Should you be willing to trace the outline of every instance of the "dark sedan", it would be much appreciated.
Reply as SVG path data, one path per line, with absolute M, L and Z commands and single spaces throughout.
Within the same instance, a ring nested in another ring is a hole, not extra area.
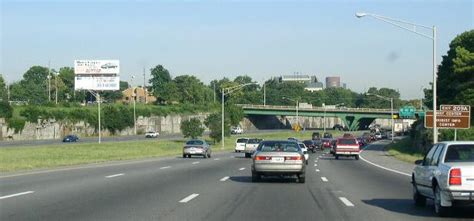
M 305 140 L 303 141 L 304 145 L 308 148 L 308 151 L 312 151 L 310 152 L 315 153 L 316 149 L 320 147 L 316 144 L 316 142 L 312 140 Z
M 75 135 L 69 135 L 63 138 L 63 142 L 76 142 L 80 139 Z

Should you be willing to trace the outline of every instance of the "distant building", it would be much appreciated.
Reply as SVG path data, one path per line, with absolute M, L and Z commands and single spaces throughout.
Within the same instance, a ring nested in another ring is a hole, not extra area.
M 291 81 L 296 82 L 307 83 L 311 82 L 312 78 L 308 75 L 283 75 L 285 76 L 281 76 L 279 79 L 280 82 L 289 82 Z
M 342 87 L 345 89 L 347 89 L 347 87 L 346 82 L 345 84 L 344 82 Z
M 319 82 L 316 76 L 302 75 L 297 74 L 293 75 L 284 75 L 279 77 L 279 82 L 298 82 L 303 83 L 306 85 L 305 90 L 312 91 L 310 92 L 322 90 L 324 87 L 323 88 L 323 83 Z
M 312 82 L 314 83 L 309 83 L 305 88 L 305 90 L 311 91 L 311 92 L 323 90 L 324 88 L 324 86 L 322 82 Z
M 136 102 L 141 103 L 151 103 L 156 101 L 156 97 L 153 96 L 150 92 L 145 89 L 141 87 L 130 87 L 132 88 L 128 88 L 123 91 L 122 92 L 123 96 L 122 101 L 126 103 L 132 103 L 134 94 L 136 94 Z
M 326 77 L 326 88 L 332 88 L 336 87 L 337 88 L 341 87 L 340 78 L 339 76 L 333 76 L 331 77 Z

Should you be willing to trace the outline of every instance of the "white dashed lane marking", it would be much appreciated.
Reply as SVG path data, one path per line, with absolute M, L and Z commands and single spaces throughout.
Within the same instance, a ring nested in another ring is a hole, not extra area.
M 199 164 L 201 162 L 197 161 L 195 162 L 191 163 L 193 164 Z
M 346 206 L 350 207 L 354 207 L 354 204 L 350 202 L 347 198 L 343 197 L 339 197 L 339 198 Z
M 325 177 L 321 177 L 322 181 L 324 182 L 328 182 L 328 179 Z
M 240 171 L 245 170 L 245 168 L 241 168 L 239 169 Z
M 159 168 L 161 169 L 167 169 L 172 167 L 170 166 L 166 166 L 164 167 Z
M 181 203 L 186 203 L 190 201 L 200 195 L 198 194 L 194 193 L 186 197 L 179 201 Z
M 115 177 L 122 176 L 125 174 L 121 173 L 120 174 L 116 174 L 107 176 L 104 177 L 106 178 L 114 178 Z
M 230 178 L 231 177 L 227 176 L 222 178 L 219 180 L 223 182 Z
M 320 170 L 318 169 L 314 170 L 317 172 L 320 172 Z
M 9 195 L 3 196 L 0 197 L 0 199 L 4 199 L 18 196 L 29 194 L 34 193 L 34 191 L 25 191 L 27 192 L 23 192 Z

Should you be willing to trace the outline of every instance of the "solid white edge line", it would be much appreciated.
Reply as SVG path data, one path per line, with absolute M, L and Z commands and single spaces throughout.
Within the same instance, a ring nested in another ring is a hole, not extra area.
M 240 171 L 245 170 L 245 168 L 241 168 L 239 169 Z
M 122 173 L 118 174 L 117 174 L 106 176 L 104 177 L 106 178 L 111 178 L 125 175 Z
M 343 197 L 339 197 L 339 198 L 346 206 L 350 207 L 354 207 L 354 204 L 350 202 L 347 198 Z
M 34 193 L 34 191 L 25 191 L 27 192 L 23 192 L 9 195 L 3 196 L 0 197 L 0 199 L 4 199 L 18 196 L 29 194 Z
M 228 176 L 226 176 L 222 178 L 219 180 L 223 182 L 224 181 L 225 181 L 231 177 Z
M 325 177 L 321 177 L 321 180 L 325 182 L 328 182 L 328 179 Z
M 159 168 L 161 169 L 167 169 L 172 167 L 170 166 L 165 166 L 163 167 Z
M 194 193 L 186 197 L 179 201 L 181 203 L 186 203 L 190 201 L 196 197 L 200 195 L 198 194 Z
M 360 152 L 359 157 L 361 159 L 367 163 L 371 164 L 372 165 L 388 171 L 389 171 L 399 174 L 411 177 L 411 175 L 403 172 L 388 168 L 382 166 L 374 163 L 370 161 L 369 161 L 362 157 L 362 152 L 367 148 L 365 148 Z

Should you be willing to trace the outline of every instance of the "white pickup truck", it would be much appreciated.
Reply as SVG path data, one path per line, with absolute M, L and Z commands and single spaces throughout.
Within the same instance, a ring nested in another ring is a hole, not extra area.
M 439 216 L 446 216 L 449 208 L 458 205 L 474 205 L 474 141 L 458 141 L 456 142 L 441 142 L 434 145 L 425 156 L 423 160 L 417 160 L 415 163 L 417 164 L 412 175 L 413 191 L 413 195 L 414 201 L 417 206 L 425 206 L 427 198 L 434 199 L 435 211 Z

